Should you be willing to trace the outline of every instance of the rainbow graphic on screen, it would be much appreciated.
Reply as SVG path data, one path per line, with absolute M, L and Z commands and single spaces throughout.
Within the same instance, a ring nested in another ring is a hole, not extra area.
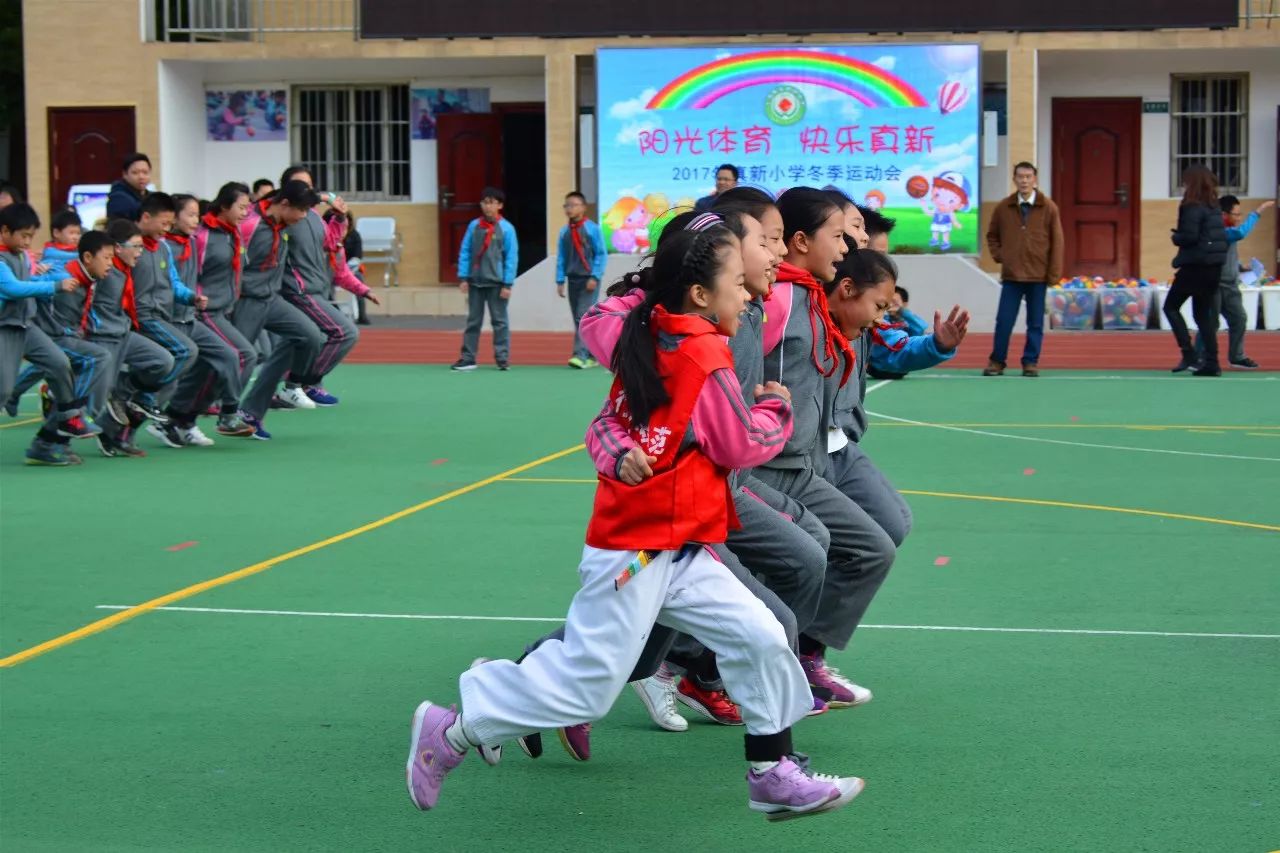
M 833 54 L 809 50 L 779 49 L 735 55 L 701 65 L 670 81 L 645 106 L 650 110 L 704 109 L 723 97 L 750 87 L 783 84 L 806 84 L 820 86 L 842 92 L 867 107 L 915 108 L 928 106 L 927 100 L 912 85 L 888 71 L 870 63 Z

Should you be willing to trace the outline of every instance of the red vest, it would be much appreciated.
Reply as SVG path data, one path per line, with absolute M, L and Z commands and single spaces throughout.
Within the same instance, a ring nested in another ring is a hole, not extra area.
M 674 351 L 657 347 L 656 364 L 670 400 L 651 413 L 648 424 L 642 427 L 632 423 L 621 380 L 615 379 L 609 397 L 614 412 L 628 427 L 632 439 L 658 461 L 651 466 L 655 474 L 640 484 L 632 487 L 612 478 L 600 475 L 585 543 L 596 548 L 622 551 L 677 550 L 689 543 L 724 543 L 729 530 L 739 527 L 728 485 L 728 470 L 715 464 L 695 445 L 680 451 L 697 399 L 708 376 L 718 368 L 734 369 L 730 350 L 711 322 L 696 315 L 672 315 L 660 307 L 654 309 L 650 325 L 654 332 L 682 337 Z

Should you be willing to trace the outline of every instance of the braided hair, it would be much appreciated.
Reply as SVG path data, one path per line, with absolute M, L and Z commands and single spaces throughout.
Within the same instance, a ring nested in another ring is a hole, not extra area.
M 738 251 L 738 243 L 732 231 L 718 216 L 705 214 L 694 218 L 680 231 L 664 231 L 655 254 L 653 266 L 641 272 L 646 293 L 644 302 L 627 315 L 610 367 L 621 381 L 634 425 L 646 425 L 651 413 L 670 399 L 657 368 L 656 337 L 650 326 L 650 318 L 657 305 L 672 313 L 682 313 L 686 293 L 697 283 L 709 289 L 720 270 L 726 249 Z

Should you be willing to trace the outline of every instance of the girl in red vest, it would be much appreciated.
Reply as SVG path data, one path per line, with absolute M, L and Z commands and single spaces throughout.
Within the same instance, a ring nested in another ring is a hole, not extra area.
M 728 470 L 758 465 L 777 451 L 777 443 L 761 441 L 761 436 L 790 433 L 791 412 L 787 390 L 775 382 L 759 387 L 754 407 L 743 401 L 723 335 L 734 335 L 747 300 L 740 245 L 724 225 L 703 220 L 701 229 L 678 232 L 659 246 L 652 272 L 656 285 L 628 317 L 612 363 L 616 377 L 609 396 L 610 406 L 631 425 L 632 438 L 654 458 L 653 475 L 634 487 L 601 475 L 579 572 L 582 585 L 569 608 L 564 639 L 545 642 L 518 664 L 511 661 L 479 661 L 460 678 L 462 712 L 423 701 L 415 711 L 406 773 L 411 800 L 421 810 L 435 807 L 445 775 L 475 746 L 490 764 L 496 761 L 497 744 L 532 732 L 596 720 L 606 713 L 622 689 L 654 622 L 698 636 L 717 653 L 722 677 L 739 704 L 745 726 L 750 808 L 775 820 L 829 811 L 847 804 L 862 788 L 862 780 L 809 774 L 794 761 L 790 729 L 813 705 L 806 679 L 776 618 L 700 545 L 723 542 L 737 521 L 728 492 Z

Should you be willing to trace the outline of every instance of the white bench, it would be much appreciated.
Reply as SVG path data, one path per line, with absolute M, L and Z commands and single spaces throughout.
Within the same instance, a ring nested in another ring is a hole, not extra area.
M 363 261 L 365 265 L 379 264 L 384 266 L 384 286 L 389 287 L 396 282 L 397 266 L 401 259 L 402 241 L 396 227 L 395 217 L 362 217 L 357 220 L 356 226 L 363 243 Z

